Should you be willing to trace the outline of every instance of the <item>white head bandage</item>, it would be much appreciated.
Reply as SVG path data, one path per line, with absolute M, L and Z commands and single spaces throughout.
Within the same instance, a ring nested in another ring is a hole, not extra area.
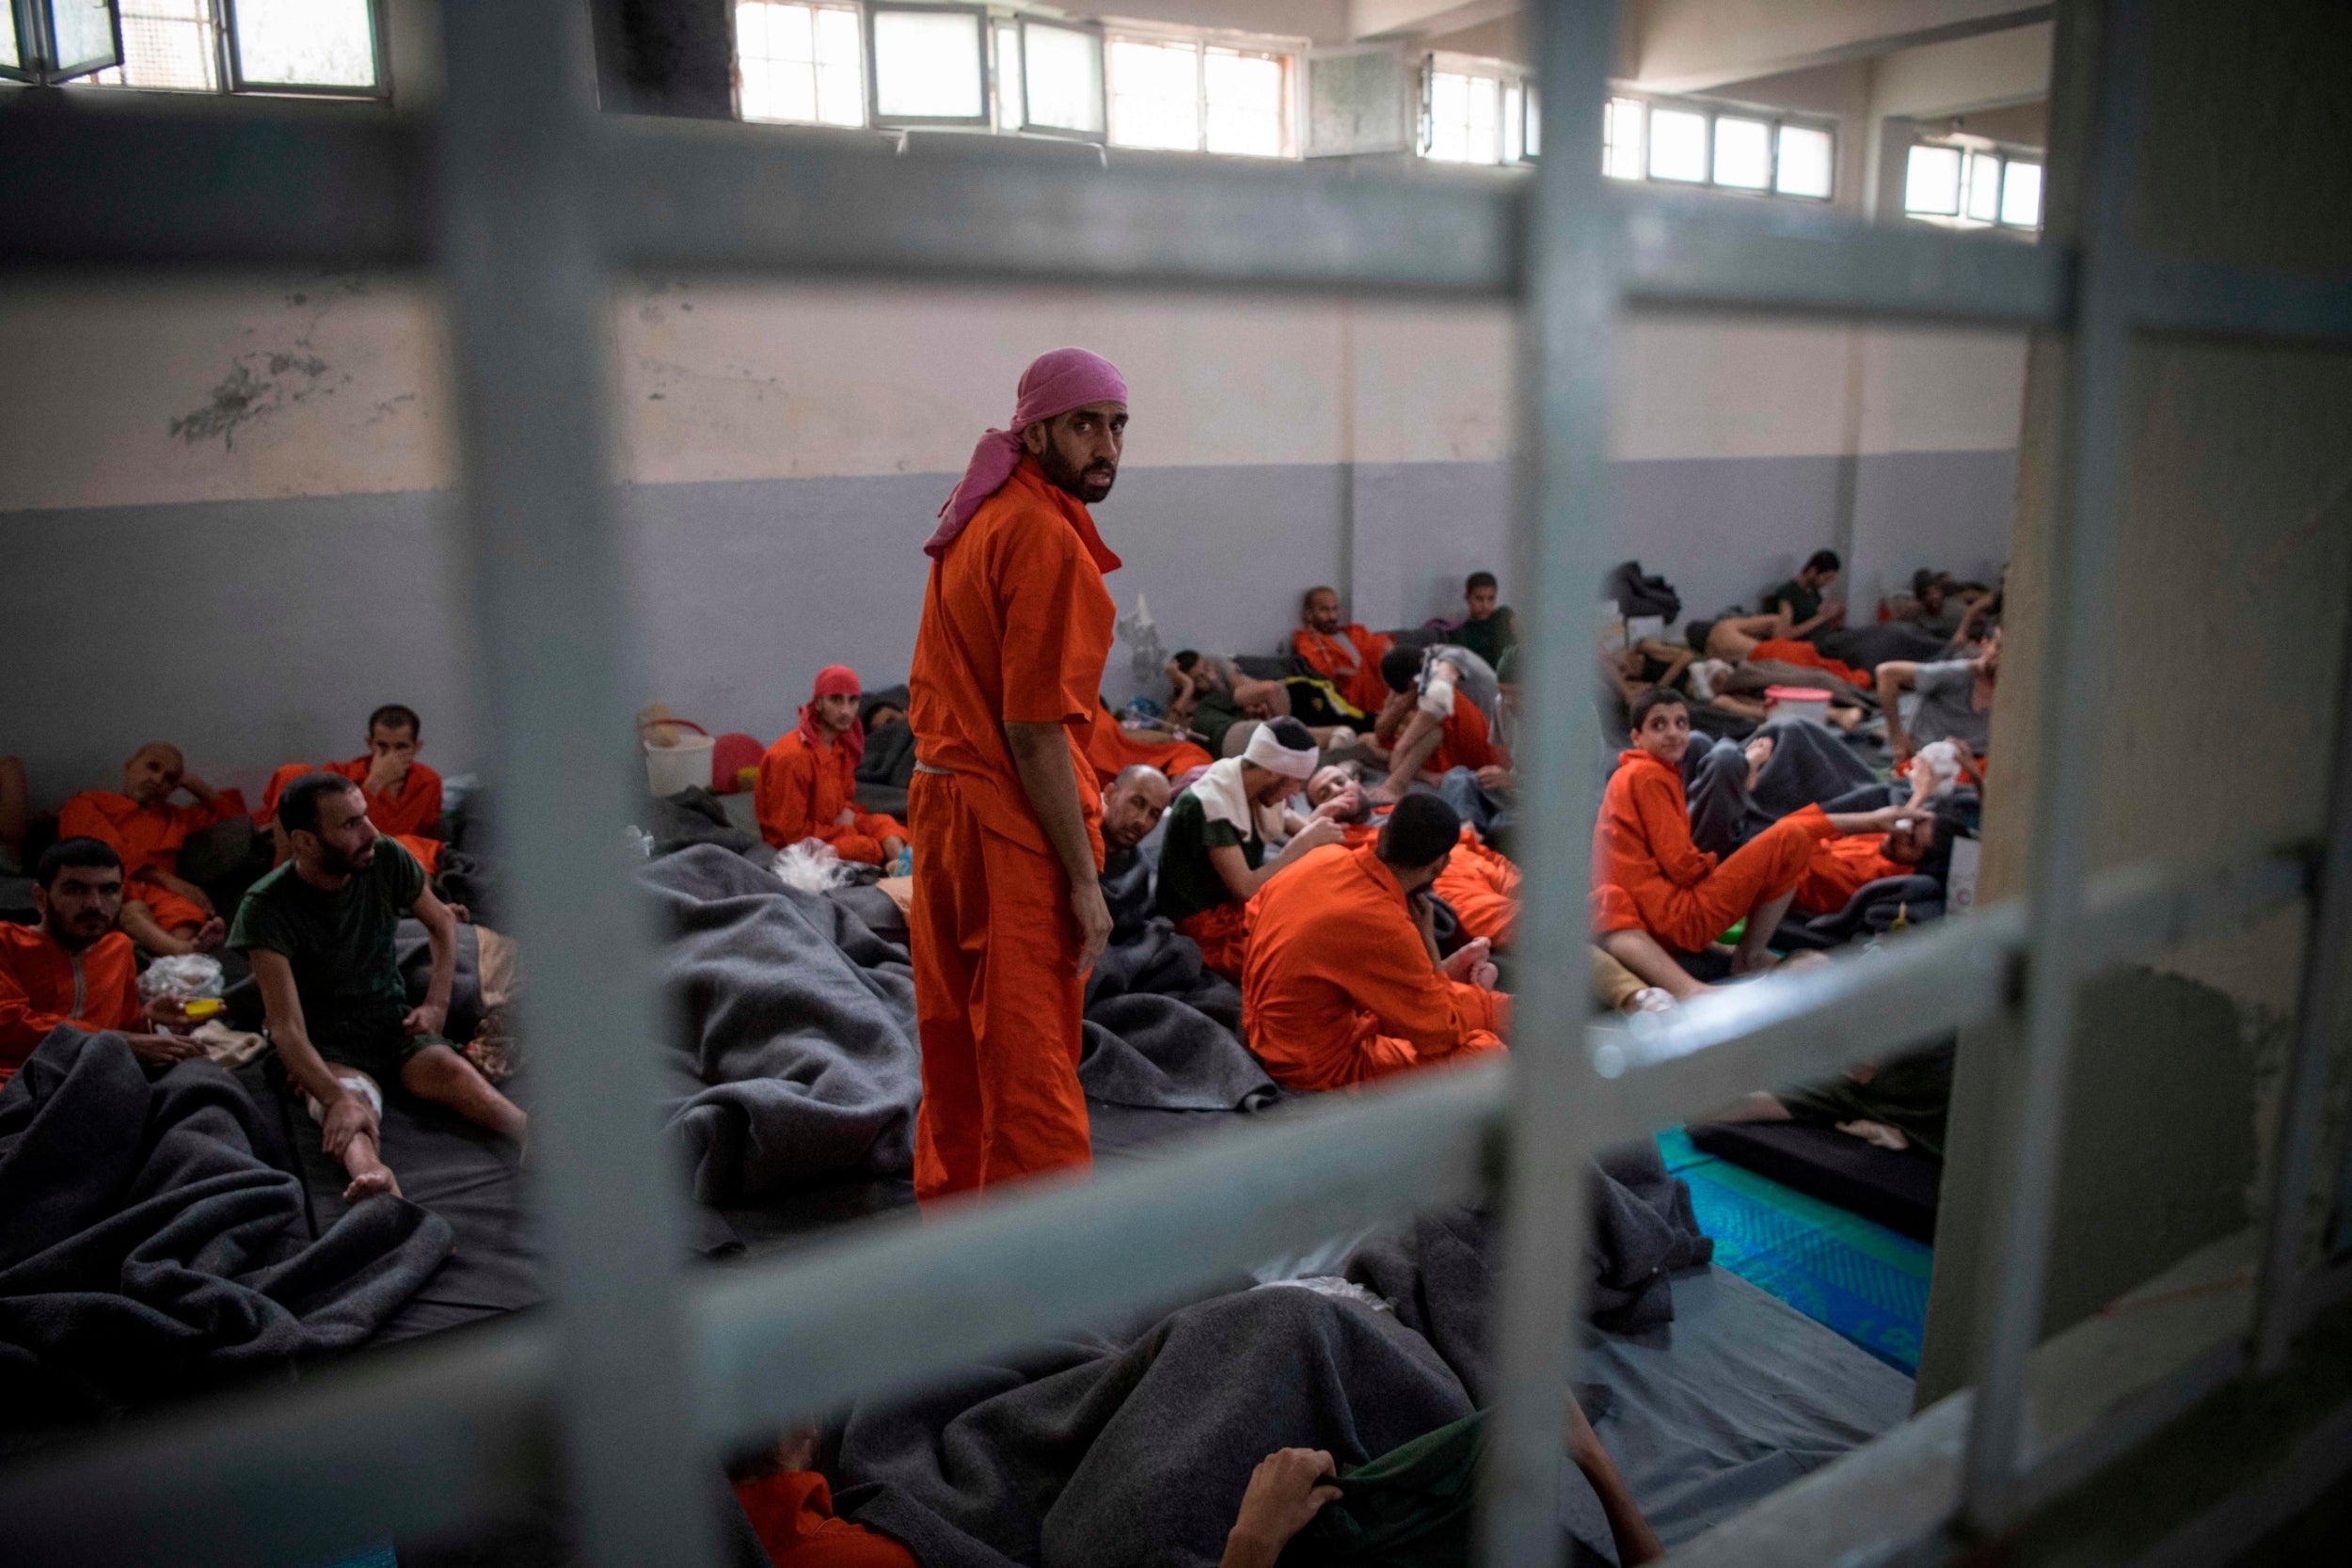
M 1242 755 L 1245 762 L 1295 780 L 1304 781 L 1313 774 L 1320 762 L 1320 752 L 1314 746 L 1294 751 L 1283 746 L 1277 736 L 1272 722 L 1261 725 L 1251 736 Z
M 1690 668 L 1688 679 L 1691 695 L 1702 703 L 1712 701 L 1721 685 L 1730 677 L 1733 669 L 1727 661 L 1717 659 L 1705 659 Z

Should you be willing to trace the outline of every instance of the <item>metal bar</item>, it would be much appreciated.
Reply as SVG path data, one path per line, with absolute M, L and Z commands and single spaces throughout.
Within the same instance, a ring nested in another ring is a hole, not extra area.
M 1181 1289 L 1418 1206 L 1470 1196 L 1484 1181 L 1512 1088 L 1504 1064 L 1418 1077 L 1279 1114 L 1184 1146 L 1170 1157 L 1057 1192 L 1035 1186 L 924 1225 L 877 1221 L 775 1260 L 708 1272 L 689 1289 L 698 1432 L 710 1443 L 728 1442 L 826 1405 L 873 1394 L 1081 1321 L 1167 1300 Z M 74 1543 L 89 1530 L 87 1497 L 120 1493 L 139 1499 L 121 1527 L 183 1562 L 313 1561 L 335 1546 L 289 1536 L 282 1553 L 253 1544 L 246 1524 L 206 1512 L 214 1489 L 270 1511 L 385 1465 L 449 1467 L 479 1483 L 342 1514 L 336 1529 L 422 1529 L 449 1522 L 452 1496 L 476 1515 L 517 1502 L 541 1471 L 516 1469 L 518 1443 L 540 1464 L 551 1437 L 559 1344 L 548 1322 L 532 1318 L 389 1350 L 312 1375 L 298 1389 L 228 1401 L 0 1476 L 0 1513 L 17 1540 Z M 1641 1135 L 1740 1089 L 1872 1054 L 1884 1039 L 1846 1041 L 1851 1022 L 1912 1004 L 1917 967 L 1995 973 L 2024 943 L 2024 908 L 2013 899 L 1895 944 L 1826 985 L 1821 971 L 1774 975 L 1738 990 L 1756 1006 L 1726 1014 L 1695 1004 L 1640 1055 L 1578 1085 L 1598 1109 L 1579 1132 L 1585 1147 Z M 2094 882 L 2084 927 L 2085 950 L 2101 961 L 2145 956 L 2260 918 L 2300 894 L 2301 864 L 2277 860 L 2199 879 L 2113 872 Z M 1685 1076 L 1714 1052 L 1739 1053 L 1737 1076 L 1703 1081 Z M 1765 1058 L 1741 1051 L 1741 1025 L 1772 1029 L 1785 1052 Z M 1588 1029 L 1587 1057 L 1634 1042 L 1623 1029 Z
M 1591 691 L 1589 611 L 1607 569 L 1608 434 L 1613 348 L 1619 310 L 1614 230 L 1597 157 L 1548 157 L 1537 170 L 1527 252 L 1526 375 L 1529 386 L 1528 555 L 1537 591 L 1527 649 L 1533 660 L 1527 738 L 1517 760 L 1530 800 L 1531 850 L 1520 927 L 1523 982 L 1515 999 L 1508 1163 L 1495 1283 L 1494 1408 L 1483 1480 L 1479 1560 L 1519 1568 L 1551 1568 L 1565 1549 L 1557 1520 L 1563 1401 L 1583 1290 L 1588 1213 L 1586 1160 L 1599 1147 L 1597 1098 L 1582 1091 L 1587 1079 L 1582 1025 L 1590 1013 L 1589 856 L 1600 740 Z M 1560 146 L 1597 148 L 1617 28 L 1614 0 L 1551 0 L 1536 16 L 1544 115 Z
M 536 970 L 526 1035 L 546 1070 L 537 1080 L 535 1195 L 552 1242 L 551 1275 L 565 1375 L 560 1387 L 568 1470 L 587 1562 L 605 1568 L 660 1562 L 692 1568 L 714 1558 L 710 1456 L 692 1441 L 677 1279 L 683 1202 L 674 1160 L 658 1137 L 651 933 L 617 831 L 642 789 L 623 728 L 621 546 L 607 492 L 603 423 L 612 404 L 601 357 L 612 305 L 593 213 L 607 198 L 596 185 L 584 15 L 570 0 L 446 6 L 440 254 L 449 282 L 476 632 L 498 750 L 500 844 L 512 858 L 512 919 Z
M 2344 1015 L 2347 962 L 2352 964 L 2352 613 L 2348 613 L 2338 670 L 2335 740 L 2326 801 L 2325 840 L 2316 861 L 2311 917 L 2298 983 L 2294 1041 L 2283 1089 L 2277 1178 L 2266 1214 L 2252 1339 L 2256 1366 L 2265 1376 L 2280 1370 L 2300 1327 L 2304 1239 L 2310 1226 L 2309 1202 L 2324 1127 L 2329 1059 Z M 2344 1180 L 2352 1183 L 2352 1140 L 2347 1140 Z
M 2139 329 L 2181 334 L 2322 343 L 2352 341 L 2352 283 L 2343 278 L 2142 255 L 2132 258 L 2120 281 L 2128 312 Z
M 1986 236 L 1963 236 L 1927 229 L 1865 225 L 1779 201 L 1731 205 L 1702 195 L 1614 189 L 1606 198 L 1620 210 L 1624 234 L 1624 290 L 1633 303 L 1649 306 L 1832 315 L 1848 322 L 1861 315 L 1980 323 L 2001 325 L 2054 325 L 2064 320 L 2071 304 L 2071 252 L 2058 244 L 2029 245 Z
M 2106 273 L 2109 256 L 2128 250 L 2134 241 L 2140 111 L 2147 79 L 2146 17 L 2137 0 L 2084 2 L 2074 14 L 2096 26 L 2096 61 L 2085 158 L 2076 320 L 2067 367 L 2062 491 L 2055 511 L 2037 693 L 2040 706 L 2028 878 L 2028 973 L 2022 1057 L 2004 1076 L 1994 1220 L 1963 1491 L 1963 1519 L 1975 1530 L 1998 1533 L 2012 1518 L 2026 1365 L 2041 1336 L 2080 969 L 2077 938 L 2092 835 L 2092 808 L 2106 736 L 2098 696 L 2111 615 L 2110 555 L 2121 487 L 2122 409 L 2131 333 Z

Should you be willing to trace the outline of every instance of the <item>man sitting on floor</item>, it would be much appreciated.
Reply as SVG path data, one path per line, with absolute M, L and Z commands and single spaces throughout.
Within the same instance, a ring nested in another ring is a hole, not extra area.
M 298 763 L 280 766 L 269 781 L 256 822 L 271 829 L 277 843 L 277 861 L 282 863 L 290 852 L 283 834 L 274 824 L 278 799 L 285 785 L 311 771 L 332 772 L 359 784 L 368 804 L 368 816 L 379 832 L 394 838 L 418 860 L 429 878 L 437 873 L 443 847 L 440 826 L 443 808 L 443 784 L 439 773 L 416 759 L 421 747 L 421 721 L 414 710 L 401 705 L 385 705 L 368 716 L 366 752 L 352 760 L 311 766 Z
M 150 742 L 125 763 L 121 792 L 92 791 L 72 795 L 60 809 L 58 830 L 61 838 L 92 837 L 105 843 L 120 856 L 126 878 L 119 925 L 139 946 L 159 957 L 211 951 L 221 944 L 226 927 L 203 890 L 177 876 L 179 851 L 192 832 L 247 814 L 239 790 L 216 791 L 188 771 L 182 752 L 167 743 Z M 193 799 L 193 805 L 174 805 L 170 798 L 183 789 Z
M 1767 946 L 1809 863 L 1816 841 L 1837 832 L 1819 807 L 1809 805 L 1773 824 L 1725 859 L 1700 850 L 1693 845 L 1680 764 L 1691 736 L 1687 699 L 1666 689 L 1645 692 L 1632 705 L 1632 743 L 1606 787 L 1595 832 L 1592 870 L 1597 887 L 1615 891 L 1600 902 L 1597 925 L 1603 933 L 1637 925 L 1672 951 L 1699 952 L 1744 918 L 1746 925 L 1732 963 L 1735 974 L 1757 972 L 1773 961 Z
M 1391 692 L 1375 724 L 1375 744 L 1388 750 L 1389 775 L 1369 796 L 1376 803 L 1394 803 L 1415 781 L 1435 784 L 1455 767 L 1471 769 L 1482 786 L 1499 791 L 1511 788 L 1509 753 L 1493 741 L 1488 709 L 1497 700 L 1500 688 L 1490 666 L 1464 648 L 1440 644 L 1422 652 L 1394 647 L 1381 660 L 1381 674 Z
M 1813 553 L 1794 577 L 1766 591 L 1760 603 L 1764 611 L 1782 613 L 1788 625 L 1781 636 L 1796 640 L 1810 637 L 1815 631 L 1842 625 L 1845 608 L 1840 603 L 1823 603 L 1827 592 L 1838 577 L 1842 562 L 1836 550 L 1820 549 Z
M 1333 1089 L 1436 1062 L 1500 1050 L 1509 1026 L 1510 998 L 1497 991 L 1486 942 L 1471 941 L 1441 963 L 1437 955 L 1431 886 L 1445 868 L 1462 830 L 1457 814 L 1435 796 L 1412 795 L 1396 805 L 1374 845 L 1350 850 L 1334 843 L 1301 855 L 1291 873 L 1267 884 L 1250 905 L 1243 990 L 1248 1043 L 1274 1079 L 1291 1088 Z
M 1173 790 L 1168 776 L 1152 767 L 1138 763 L 1119 773 L 1102 792 L 1102 832 L 1105 854 L 1101 882 L 1115 931 L 1142 925 L 1152 914 L 1151 877 L 1136 847 L 1154 830 L 1168 807 Z
M 1153 768 L 1171 780 L 1213 761 L 1211 752 L 1160 727 L 1129 727 L 1104 704 L 1100 703 L 1086 747 L 1088 759 L 1105 788 L 1122 772 L 1137 765 Z
M 34 898 L 40 923 L 33 927 L 0 921 L 0 1085 L 8 1081 L 55 1028 L 65 1025 L 88 1033 L 121 1031 L 140 1061 L 155 1068 L 205 1054 L 201 1047 L 182 1036 L 153 1031 L 138 999 L 133 941 L 116 928 L 124 885 L 122 863 L 113 848 L 93 837 L 61 839 L 43 852 L 35 868 Z M 166 1004 L 157 1010 L 178 1015 L 177 1005 Z
M 1279 719 L 1259 728 L 1242 755 L 1217 761 L 1178 797 L 1170 810 L 1158 874 L 1157 910 L 1200 947 L 1205 966 L 1232 979 L 1241 977 L 1245 949 L 1245 906 L 1281 871 L 1318 847 L 1339 843 L 1342 829 L 1324 807 L 1303 819 L 1282 803 L 1316 768 L 1318 753 L 1311 736 L 1296 720 Z M 1274 859 L 1265 859 L 1267 842 L 1286 836 L 1289 841 Z
M 760 763 L 755 791 L 755 813 L 764 841 L 777 849 L 813 838 L 831 846 L 840 860 L 889 867 L 897 863 L 911 839 L 907 829 L 889 816 L 860 812 L 855 805 L 855 769 L 866 741 L 859 717 L 861 683 L 854 670 L 834 664 L 818 672 L 811 700 L 800 708 L 798 725 L 771 747 Z
M 1936 662 L 1888 661 L 1880 665 L 1875 674 L 1881 704 L 1886 718 L 1889 746 L 1899 765 L 1906 763 L 1919 749 L 1938 740 L 1954 739 L 1980 759 L 1989 748 L 1991 716 L 1997 682 L 2001 638 L 1996 630 L 1973 657 Z M 1908 725 L 1899 710 L 1901 691 L 1915 689 L 1919 700 Z
M 373 827 L 359 785 L 339 774 L 321 773 L 297 778 L 281 792 L 278 812 L 292 855 L 246 894 L 229 938 L 230 946 L 248 954 L 266 1011 L 269 1032 L 291 1081 L 307 1098 L 327 1154 L 342 1161 L 350 1178 L 345 1201 L 400 1190 L 380 1154 L 383 1085 L 393 1078 L 419 1098 L 450 1107 L 468 1119 L 521 1141 L 528 1119 L 441 1036 L 453 979 L 457 939 L 455 916 L 431 891 L 417 860 Z M 430 944 L 431 971 L 424 1001 L 409 1007 L 394 942 L 400 919 L 410 913 L 424 924 Z
M 1454 642 L 1471 651 L 1500 672 L 1504 656 L 1518 641 L 1514 614 L 1508 607 L 1498 607 L 1499 584 L 1494 574 L 1483 570 L 1470 574 L 1466 580 L 1465 596 L 1466 617 L 1452 635 Z
M 1343 698 L 1368 715 L 1377 712 L 1388 695 L 1379 672 L 1380 660 L 1393 643 L 1390 637 L 1370 632 L 1360 625 L 1343 624 L 1340 598 L 1333 587 L 1318 586 L 1308 591 L 1301 604 L 1301 627 L 1292 634 L 1292 651 L 1309 669 L 1331 681 Z

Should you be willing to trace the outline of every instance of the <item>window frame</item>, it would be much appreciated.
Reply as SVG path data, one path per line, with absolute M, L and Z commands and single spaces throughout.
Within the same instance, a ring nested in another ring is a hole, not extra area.
M 1413 156 L 1425 162 L 1464 168 L 1509 168 L 1534 166 L 1541 154 L 1528 152 L 1529 125 L 1540 126 L 1535 73 L 1506 60 L 1426 50 L 1420 59 Z M 1438 158 L 1431 153 L 1435 119 L 1435 79 L 1438 73 L 1496 81 L 1495 159 L 1488 161 Z
M 389 100 L 391 92 L 386 0 L 367 0 L 374 84 L 363 87 L 334 84 L 249 83 L 244 77 L 237 10 L 239 0 L 215 0 L 222 93 L 244 96 L 328 98 L 354 100 Z M 732 30 L 733 19 L 730 6 L 729 25 Z
M 1606 129 L 1599 150 L 1604 178 L 1628 185 L 1650 185 L 1664 189 L 1692 190 L 1745 198 L 1772 198 L 1828 208 L 1836 205 L 1841 149 L 1840 127 L 1835 117 L 1724 99 L 1651 94 L 1612 87 L 1608 102 L 1640 103 L 1640 173 L 1629 177 L 1609 171 Z M 1699 116 L 1704 121 L 1705 172 L 1700 179 L 1690 181 L 1660 177 L 1648 171 L 1654 138 L 1650 118 L 1659 109 Z M 1768 163 L 1766 183 L 1761 187 L 1719 183 L 1716 178 L 1717 121 L 1725 118 L 1765 124 Z M 1829 192 L 1820 196 L 1781 189 L 1781 132 L 1787 127 L 1825 135 L 1829 142 Z
M 996 131 L 994 103 L 998 93 L 994 60 L 993 21 L 986 5 L 960 3 L 929 4 L 919 0 L 864 0 L 860 7 L 866 85 L 865 124 L 869 128 L 883 130 L 938 128 Z M 942 14 L 969 16 L 977 27 L 981 102 L 977 113 L 967 116 L 884 114 L 881 107 L 879 86 L 879 56 L 876 45 L 877 18 L 885 13 Z M 1023 109 L 1025 118 L 1025 81 Z
M 865 7 L 857 0 L 781 0 L 784 4 L 801 5 L 815 13 L 829 10 L 848 12 L 855 18 L 860 58 L 856 73 L 860 96 L 859 116 L 855 123 L 842 123 L 817 118 L 800 119 L 748 116 L 744 104 L 741 11 L 746 0 L 726 0 L 734 82 L 732 91 L 735 122 L 747 125 L 789 127 L 834 132 L 852 132 L 873 130 L 871 108 L 870 44 L 865 23 Z M 813 103 L 822 105 L 821 87 L 812 78 Z M 820 63 L 812 58 L 811 71 L 821 71 Z M 814 20 L 812 16 L 812 55 L 815 50 Z M 759 0 L 762 4 L 776 3 L 780 0 Z
M 2046 150 L 1960 133 L 1915 134 L 1903 146 L 1903 168 L 1899 184 L 1901 219 L 1954 231 L 2002 233 L 2016 239 L 2040 240 L 2046 221 Z M 1950 150 L 1961 156 L 1961 168 L 1956 211 L 1948 214 L 1914 210 L 1908 201 L 1908 179 L 1911 157 L 1922 148 Z M 2037 220 L 2031 227 L 2013 223 L 2006 217 L 2007 183 L 2011 166 L 2029 165 L 2044 171 L 2044 182 L 2037 206 Z M 1973 164 L 1982 158 L 1996 162 L 1994 216 L 1989 220 L 1973 217 L 1968 212 L 1969 176 Z
M 991 36 L 1009 20 L 1019 45 L 1020 64 L 1016 85 L 1021 95 L 1017 122 L 1001 128 L 1018 134 L 1107 145 L 1110 134 L 1109 33 L 1100 22 L 1047 18 L 1018 11 L 1009 18 L 992 18 Z M 1090 130 L 1043 124 L 1031 119 L 1027 76 L 1031 55 L 1028 34 L 1033 27 L 1090 36 L 1095 41 L 1094 99 L 1101 128 Z M 1205 104 L 1203 112 L 1203 139 L 1205 145 Z M 992 59 L 992 70 L 1000 63 Z
M 0 78 L 36 86 L 54 86 L 82 78 L 123 64 L 123 46 L 119 8 L 114 0 L 104 0 L 113 47 L 113 58 L 69 65 L 56 59 L 56 45 L 54 14 L 56 0 L 0 0 L 8 6 L 16 35 L 17 63 L 0 65 Z
M 1240 160 L 1260 164 L 1305 161 L 1305 79 L 1310 42 L 1288 35 L 1246 33 L 1231 30 L 1136 24 L 1105 24 L 1103 31 L 1104 145 L 1131 153 L 1173 154 Z M 1113 107 L 1116 97 L 1110 48 L 1119 41 L 1155 46 L 1180 45 L 1193 51 L 1196 142 L 1191 149 L 1148 147 L 1113 140 Z M 1214 151 L 1208 146 L 1210 109 L 1206 66 L 1211 51 L 1279 61 L 1283 73 L 1281 149 L 1274 154 Z

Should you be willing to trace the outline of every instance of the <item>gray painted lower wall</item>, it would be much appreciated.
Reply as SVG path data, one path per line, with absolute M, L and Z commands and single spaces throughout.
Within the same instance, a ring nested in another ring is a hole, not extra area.
M 356 754 L 364 713 L 387 700 L 410 703 L 426 716 L 426 758 L 453 774 L 479 767 L 462 579 L 445 494 L 406 493 L 15 513 L 0 516 L 10 610 L 0 641 L 8 676 L 0 748 L 25 757 L 39 802 L 111 782 L 121 758 L 146 738 L 173 738 L 215 783 L 256 785 L 278 761 Z M 848 661 L 877 685 L 904 676 L 927 566 L 917 548 L 950 479 L 936 474 L 634 486 L 622 496 L 637 555 L 638 689 L 709 727 L 772 736 L 787 727 L 819 663 Z M 1356 617 L 1380 626 L 1454 611 L 1466 573 L 1491 567 L 1512 595 L 1512 470 L 1502 463 L 1153 468 L 1130 470 L 1098 513 L 1104 535 L 1127 565 L 1110 580 L 1123 612 L 1143 594 L 1170 646 L 1268 651 L 1287 633 L 1302 589 L 1327 580 L 1351 590 Z M 1613 471 L 1616 550 L 1674 579 L 1692 615 L 1748 601 L 1829 537 L 1837 499 L 1836 457 L 1623 462 Z M 1863 457 L 1856 488 L 1856 566 L 1893 581 L 1920 563 L 1986 574 L 2006 551 L 2016 470 L 2014 452 L 1931 452 Z M 1123 648 L 1115 651 L 1104 687 L 1115 702 L 1134 690 Z

